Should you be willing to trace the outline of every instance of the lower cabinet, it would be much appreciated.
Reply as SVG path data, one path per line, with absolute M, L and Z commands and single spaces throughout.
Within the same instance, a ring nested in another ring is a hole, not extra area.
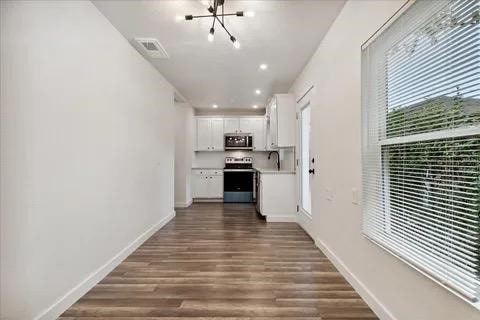
M 212 170 L 194 169 L 192 172 L 192 188 L 193 198 L 207 198 L 205 199 L 223 198 L 223 170 Z
M 259 176 L 259 186 L 257 202 L 257 209 L 261 215 L 266 217 L 267 222 L 294 222 L 296 217 L 296 182 L 294 173 L 286 173 L 282 174 L 270 173 L 261 173 Z

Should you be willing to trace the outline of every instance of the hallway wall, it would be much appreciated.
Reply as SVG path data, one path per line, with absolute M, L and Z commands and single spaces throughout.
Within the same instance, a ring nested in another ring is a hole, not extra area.
M 354 282 L 354 286 L 382 319 L 414 320 L 449 320 L 454 319 L 471 320 L 480 318 L 478 311 L 462 300 L 400 261 L 362 236 L 362 215 L 361 206 L 353 203 L 352 189 L 361 190 L 361 46 L 405 1 L 350 0 L 346 4 L 308 64 L 290 89 L 298 98 L 312 85 L 316 86 L 312 93 L 312 146 L 315 159 L 317 173 L 313 179 L 313 208 L 312 235 L 319 246 L 335 261 L 337 266 Z
M 188 103 L 183 103 L 175 102 L 175 207 L 187 207 L 192 202 L 191 185 L 191 171 L 194 154 L 194 133 L 195 129 L 194 110 Z
M 128 42 L 89 1 L 1 1 L 1 168 L 1 266 L 0 318 L 9 320 L 52 319 L 98 280 L 130 250 L 174 214 L 174 125 L 173 88 Z

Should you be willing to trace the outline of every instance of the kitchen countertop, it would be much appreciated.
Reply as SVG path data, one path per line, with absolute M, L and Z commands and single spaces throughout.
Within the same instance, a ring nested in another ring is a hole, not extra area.
M 293 170 L 284 170 L 282 169 L 279 171 L 275 169 L 267 168 L 262 168 L 254 167 L 253 169 L 260 172 L 262 174 L 295 174 L 295 171 Z

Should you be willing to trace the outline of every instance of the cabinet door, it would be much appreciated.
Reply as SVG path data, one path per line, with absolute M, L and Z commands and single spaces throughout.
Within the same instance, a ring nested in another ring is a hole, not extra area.
M 213 175 L 209 177 L 209 197 L 212 198 L 222 198 L 223 196 L 223 176 L 221 175 Z
M 210 150 L 211 144 L 211 126 L 210 119 L 197 119 L 197 145 L 196 150 L 202 151 L 206 150 Z
M 255 151 L 262 151 L 266 150 L 266 143 L 265 124 L 265 120 L 262 118 L 255 118 L 257 119 L 253 119 L 252 124 L 253 142 L 253 146 Z
M 240 118 L 239 121 L 239 131 L 243 133 L 253 133 L 255 118 Z
M 202 174 L 196 174 L 192 175 L 193 198 L 203 198 L 208 196 L 208 183 L 207 176 Z
M 239 131 L 239 119 L 237 118 L 224 118 L 224 133 L 238 133 Z
M 276 148 L 278 145 L 278 112 L 276 102 L 274 99 L 270 107 L 270 114 L 268 130 L 269 130 L 269 141 L 270 145 L 267 147 L 272 148 Z
M 211 139 L 210 150 L 217 151 L 223 151 L 224 149 L 224 123 L 223 119 L 211 119 L 211 125 L 210 123 L 211 133 Z

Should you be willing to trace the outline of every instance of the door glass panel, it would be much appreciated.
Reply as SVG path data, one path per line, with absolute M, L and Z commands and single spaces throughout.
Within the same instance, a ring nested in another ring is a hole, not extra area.
M 310 118 L 311 108 L 309 104 L 301 110 L 301 204 L 302 208 L 306 213 L 311 214 L 311 196 L 310 175 L 309 171 L 310 167 L 310 132 L 311 134 Z

